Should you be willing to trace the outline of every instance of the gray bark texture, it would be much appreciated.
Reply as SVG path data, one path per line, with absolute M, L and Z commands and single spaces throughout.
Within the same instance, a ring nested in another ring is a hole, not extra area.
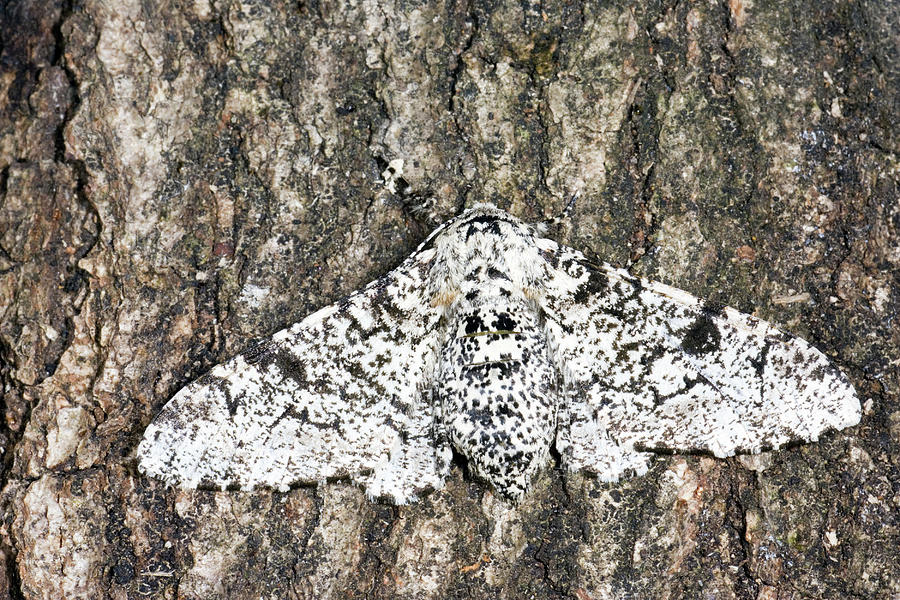
M 0 599 L 49 598 L 282 598 L 867 599 L 900 599 L 900 135 L 900 4 L 875 0 L 661 2 L 321 0 L 285 2 L 261 0 L 5 0 L 0 5 L 0 356 L 2 496 Z M 147 423 L 177 390 L 224 359 L 392 269 L 439 223 L 482 200 L 493 202 L 529 222 L 561 215 L 546 235 L 637 273 L 764 317 L 821 347 L 851 377 L 865 405 L 861 425 L 809 444 L 753 457 L 660 456 L 646 476 L 611 484 L 547 468 L 522 504 L 511 507 L 457 466 L 445 488 L 408 507 L 369 502 L 357 487 L 341 482 L 282 493 L 178 492 L 137 474 L 133 453 Z

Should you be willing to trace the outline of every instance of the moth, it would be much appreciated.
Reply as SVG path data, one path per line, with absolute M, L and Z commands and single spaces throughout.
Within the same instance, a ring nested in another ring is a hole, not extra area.
M 400 504 L 416 501 L 425 491 L 441 488 L 450 471 L 454 449 L 465 459 L 469 472 L 512 501 L 520 500 L 555 449 L 564 469 L 591 472 L 604 482 L 645 473 L 654 452 L 706 452 L 718 457 L 776 449 L 792 441 L 815 441 L 825 431 L 842 429 L 860 422 L 860 404 L 852 384 L 819 350 L 757 318 L 701 300 L 685 292 L 588 259 L 582 253 L 540 236 L 539 230 L 490 205 L 480 204 L 440 226 L 396 269 L 219 366 L 177 393 L 147 428 L 137 451 L 140 471 L 182 488 L 247 489 L 263 486 L 285 491 L 293 485 L 347 477 L 365 488 L 368 496 Z

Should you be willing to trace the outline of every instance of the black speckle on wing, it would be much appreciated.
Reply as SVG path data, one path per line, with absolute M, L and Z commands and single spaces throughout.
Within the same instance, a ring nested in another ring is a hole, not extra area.
M 239 404 L 239 399 L 232 394 L 230 387 L 226 384 L 225 380 L 220 380 L 213 386 L 217 385 L 220 388 L 225 400 L 227 409 L 230 417 L 234 417 L 237 411 L 237 408 Z
M 689 354 L 695 356 L 702 355 L 719 350 L 721 342 L 721 334 L 717 326 L 708 314 L 702 313 L 686 330 L 683 335 L 681 345 L 682 349 Z
M 608 288 L 609 281 L 607 276 L 601 269 L 589 269 L 588 279 L 577 288 L 574 295 L 574 301 L 579 304 L 583 304 L 596 294 Z
M 554 251 L 544 250 L 540 250 L 540 255 L 548 264 L 552 269 L 558 269 L 560 264 L 559 253 Z
M 819 364 L 809 371 L 808 379 L 815 382 L 820 382 L 824 380 L 826 375 L 835 372 L 834 368 L 829 366 L 830 368 L 826 369 L 823 365 Z
M 771 342 L 767 340 L 760 350 L 756 357 L 748 357 L 748 360 L 753 367 L 758 376 L 762 376 L 766 365 L 768 354 L 771 347 Z
M 725 314 L 725 310 L 726 306 L 722 303 L 711 300 L 706 300 L 703 304 L 702 309 L 702 313 L 709 316 L 722 316 Z
M 281 349 L 268 357 L 269 364 L 274 364 L 283 377 L 291 379 L 298 383 L 299 387 L 305 387 L 308 380 L 305 367 L 302 361 L 297 358 L 292 352 L 286 349 Z
M 278 425 L 283 419 L 288 418 L 303 424 L 317 428 L 324 431 L 341 430 L 342 424 L 339 415 L 334 415 L 332 419 L 319 421 L 310 418 L 310 414 L 307 407 L 303 407 L 298 410 L 293 406 L 288 406 L 276 419 L 273 423 L 272 428 Z
M 690 390 L 699 384 L 708 384 L 709 380 L 701 374 L 697 374 L 694 378 L 686 374 L 682 376 L 682 385 L 674 392 L 666 394 L 660 394 L 655 386 L 647 386 L 645 391 L 650 393 L 653 398 L 653 404 L 655 408 L 658 408 L 674 397 L 682 396 L 690 392 Z
M 392 275 L 388 274 L 377 281 L 374 294 L 371 301 L 368 305 L 368 309 L 372 311 L 378 319 L 391 319 L 391 322 L 401 321 L 407 316 L 405 312 L 397 306 L 394 296 L 396 292 L 394 288 L 398 287 L 397 281 Z
M 249 364 L 255 364 L 271 356 L 274 352 L 276 348 L 275 344 L 271 340 L 267 340 L 243 352 L 244 360 Z
M 289 405 L 286 409 L 281 412 L 272 424 L 271 427 L 273 429 L 280 424 L 281 421 L 286 418 L 292 418 L 303 423 L 310 423 L 308 408 L 304 406 L 298 411 L 294 405 Z

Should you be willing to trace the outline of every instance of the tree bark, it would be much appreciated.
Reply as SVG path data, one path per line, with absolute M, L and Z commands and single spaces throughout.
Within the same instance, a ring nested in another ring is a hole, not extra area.
M 889 2 L 520 2 L 266 1 L 180 2 L 12 0 L 0 8 L 0 387 L 3 396 L 1 598 L 545 598 L 610 599 L 705 598 L 900 598 L 900 220 L 897 116 L 900 111 L 900 7 Z M 222 360 L 390 270 L 439 223 L 469 205 L 489 201 L 530 222 L 560 215 L 547 236 L 640 274 L 761 316 L 815 343 L 850 376 L 865 404 L 862 424 L 811 444 L 753 457 L 660 456 L 646 476 L 609 484 L 548 468 L 521 505 L 511 507 L 457 466 L 445 488 L 408 507 L 371 502 L 348 482 L 276 493 L 178 492 L 136 473 L 133 453 L 147 423 L 178 389 Z

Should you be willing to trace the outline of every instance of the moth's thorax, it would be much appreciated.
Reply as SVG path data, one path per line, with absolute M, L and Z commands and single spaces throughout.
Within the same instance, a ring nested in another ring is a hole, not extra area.
M 438 255 L 436 272 L 440 273 L 441 292 L 452 294 L 458 291 L 466 293 L 483 284 L 490 285 L 498 279 L 505 280 L 510 287 L 523 292 L 531 290 L 547 279 L 546 268 L 542 260 L 531 228 L 495 210 L 486 210 L 461 221 L 435 241 Z M 492 295 L 492 290 L 480 289 L 486 297 Z
M 461 296 L 449 311 L 448 336 L 441 353 L 435 387 L 443 427 L 453 444 L 468 460 L 470 471 L 488 481 L 504 495 L 517 500 L 526 491 L 533 476 L 546 461 L 556 428 L 557 380 L 537 307 L 520 290 L 516 290 L 502 273 L 476 269 L 472 273 L 480 281 Z

